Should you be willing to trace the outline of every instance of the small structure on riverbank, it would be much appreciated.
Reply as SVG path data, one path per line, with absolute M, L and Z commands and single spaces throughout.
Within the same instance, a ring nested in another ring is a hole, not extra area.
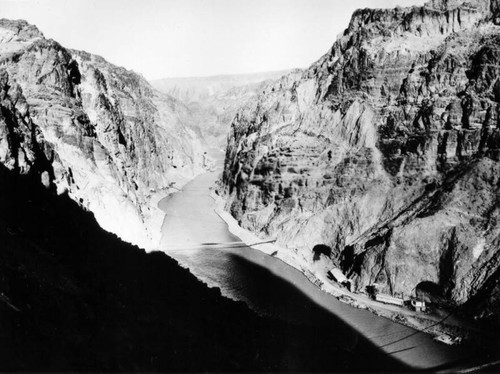
M 350 291 L 351 289 L 351 280 L 346 277 L 340 269 L 335 267 L 336 268 L 331 269 L 328 273 L 333 280 L 339 284 L 345 287 Z
M 378 292 L 375 296 L 375 300 L 383 303 L 396 305 L 398 306 L 402 306 L 404 305 L 404 301 L 403 299 L 394 297 L 390 295 L 379 293 Z
M 460 344 L 462 340 L 462 338 L 461 337 L 457 337 L 446 334 L 441 334 L 441 335 L 434 337 L 433 340 L 449 345 L 453 345 Z
M 424 312 L 426 309 L 426 305 L 425 301 L 415 300 L 417 299 L 412 299 L 411 301 L 411 305 L 414 310 L 418 312 Z

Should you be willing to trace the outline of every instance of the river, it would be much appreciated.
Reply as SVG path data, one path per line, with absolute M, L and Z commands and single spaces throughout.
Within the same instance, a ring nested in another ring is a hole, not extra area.
M 296 323 L 307 324 L 319 324 L 338 323 L 338 318 L 353 328 L 353 334 L 361 334 L 382 350 L 405 364 L 418 369 L 427 369 L 450 366 L 456 361 L 463 359 L 468 354 L 462 346 L 449 346 L 435 341 L 428 335 L 374 314 L 368 311 L 351 307 L 339 301 L 334 297 L 322 291 L 309 281 L 302 273 L 278 259 L 247 246 L 237 237 L 230 233 L 225 222 L 214 212 L 215 204 L 210 195 L 209 189 L 221 174 L 219 170 L 201 175 L 190 182 L 180 191 L 169 196 L 160 201 L 159 206 L 166 214 L 162 227 L 161 249 L 191 271 L 199 279 L 211 287 L 219 287 L 223 295 L 234 300 L 242 300 L 258 313 L 273 316 Z M 330 313 L 320 313 L 325 309 Z M 357 341 L 353 335 L 352 342 Z M 331 322 L 327 314 L 332 316 Z

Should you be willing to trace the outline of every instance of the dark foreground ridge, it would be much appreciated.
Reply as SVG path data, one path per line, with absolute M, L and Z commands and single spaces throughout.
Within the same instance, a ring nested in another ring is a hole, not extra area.
M 92 214 L 84 211 L 68 197 L 53 195 L 28 177 L 16 175 L 0 165 L 0 371 L 56 371 L 67 370 L 90 371 L 133 371 L 280 370 L 362 371 L 369 370 L 408 370 L 403 366 L 381 352 L 360 336 L 355 342 L 341 343 L 348 328 L 339 320 L 337 325 L 320 329 L 257 316 L 243 304 L 223 298 L 218 289 L 209 289 L 163 253 L 148 253 L 123 241 L 99 228 Z

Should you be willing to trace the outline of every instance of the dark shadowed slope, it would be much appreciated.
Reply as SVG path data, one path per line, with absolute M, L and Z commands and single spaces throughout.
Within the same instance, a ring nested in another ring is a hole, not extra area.
M 0 370 L 46 371 L 63 370 L 142 370 L 178 371 L 183 370 L 323 370 L 405 370 L 403 366 L 381 354 L 360 337 L 354 345 L 336 345 L 331 338 L 337 334 L 332 328 L 312 329 L 307 326 L 259 317 L 244 305 L 222 298 L 218 290 L 207 288 L 163 253 L 148 254 L 100 229 L 92 215 L 84 211 L 67 197 L 52 195 L 25 177 L 16 176 L 0 166 Z

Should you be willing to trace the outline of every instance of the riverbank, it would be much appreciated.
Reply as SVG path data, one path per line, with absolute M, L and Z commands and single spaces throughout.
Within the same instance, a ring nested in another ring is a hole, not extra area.
M 335 297 L 340 301 L 356 308 L 368 310 L 377 315 L 435 337 L 448 336 L 464 342 L 476 340 L 485 333 L 470 323 L 442 310 L 437 310 L 432 313 L 417 312 L 401 307 L 375 301 L 365 294 L 351 292 L 336 284 L 327 277 L 328 264 L 325 258 L 313 262 L 312 253 L 309 259 L 291 249 L 279 246 L 267 240 L 263 240 L 248 230 L 242 228 L 234 218 L 224 209 L 225 203 L 224 198 L 212 190 L 211 195 L 215 202 L 215 211 L 228 226 L 230 232 L 241 239 L 247 246 L 279 259 L 302 273 L 322 291 Z

